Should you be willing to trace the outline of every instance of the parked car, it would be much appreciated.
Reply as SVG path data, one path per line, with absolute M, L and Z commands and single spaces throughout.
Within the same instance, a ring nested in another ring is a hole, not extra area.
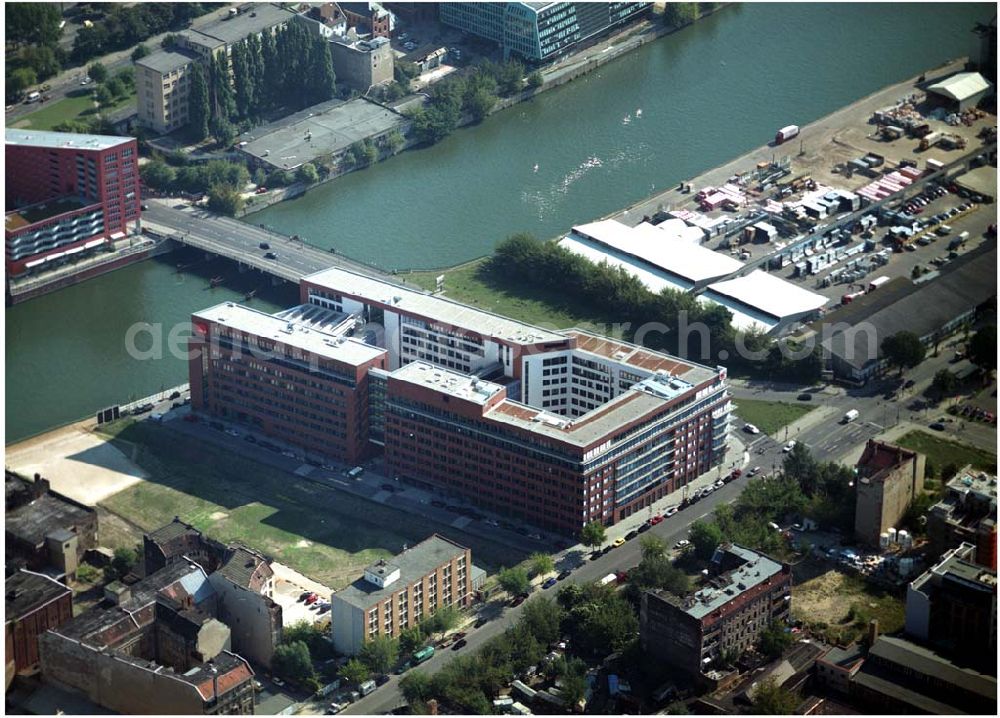
M 807 392 L 803 392 L 805 393 L 800 393 L 797 397 L 798 400 L 803 401 L 810 401 L 812 398 L 812 394 Z
M 748 473 L 748 477 L 753 477 L 757 475 L 761 471 L 761 467 L 757 466 L 754 466 Z
M 557 581 L 561 581 L 567 579 L 571 574 L 572 573 L 568 570 L 563 570 L 565 571 L 560 572 L 556 578 Z
M 305 605 L 311 605 L 317 602 L 319 598 L 317 594 L 311 591 L 306 597 L 304 601 Z
M 751 435 L 755 435 L 760 433 L 760 430 L 753 424 L 748 423 L 744 426 L 744 430 Z
M 557 579 L 553 577 L 546 580 L 542 585 L 543 590 L 550 588 L 557 584 Z
M 940 422 L 934 422 L 929 425 L 930 429 L 937 431 L 945 431 L 945 425 Z
M 690 541 L 687 539 L 681 539 L 675 543 L 673 548 L 679 550 L 685 549 L 686 547 L 690 545 Z
M 633 530 L 629 532 L 624 537 L 626 541 L 631 540 L 637 537 L 638 536 L 638 532 L 637 530 Z
M 791 440 L 783 447 L 782 451 L 785 453 L 791 452 L 794 447 L 796 446 L 797 442 L 796 440 Z
M 261 249 L 265 250 L 269 250 L 271 245 L 267 242 L 260 242 L 259 247 Z
M 460 650 L 462 648 L 467 645 L 467 641 L 464 639 L 460 639 L 451 646 L 451 650 L 454 651 Z
M 649 521 L 649 526 L 654 526 L 660 523 L 664 520 L 664 515 L 657 515 L 652 517 Z
M 611 545 L 616 548 L 621 546 L 625 544 L 626 539 L 622 537 L 615 538 Z
M 277 255 L 273 252 L 267 252 L 264 256 L 265 256 L 265 258 L 273 260 L 277 259 Z

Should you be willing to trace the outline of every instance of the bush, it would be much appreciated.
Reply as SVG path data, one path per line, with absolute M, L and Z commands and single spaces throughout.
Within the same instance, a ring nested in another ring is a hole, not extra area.
M 102 574 L 96 567 L 86 563 L 81 563 L 77 570 L 76 575 L 78 581 L 92 584 L 97 582 L 100 578 Z
M 229 185 L 218 184 L 211 187 L 208 194 L 208 208 L 214 212 L 228 216 L 234 216 L 242 210 L 244 204 L 244 200 L 238 192 Z
M 536 89 L 540 87 L 544 82 L 543 77 L 539 71 L 534 71 L 529 75 L 527 79 L 527 83 L 528 87 L 532 89 Z
M 300 182 L 311 184 L 316 183 L 319 179 L 319 175 L 315 166 L 310 163 L 305 163 L 299 167 L 296 173 L 296 179 Z
M 89 77 L 96 83 L 102 83 L 106 81 L 108 77 L 108 72 L 102 62 L 95 62 L 87 68 Z

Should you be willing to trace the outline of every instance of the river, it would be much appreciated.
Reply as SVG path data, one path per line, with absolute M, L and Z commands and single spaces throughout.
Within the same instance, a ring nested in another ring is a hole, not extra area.
M 316 189 L 302 197 L 250 216 L 251 220 L 383 268 L 424 268 L 449 265 L 489 253 L 498 240 L 519 230 L 550 238 L 577 224 L 602 216 L 718 165 L 768 141 L 778 127 L 792 123 L 804 125 L 885 86 L 972 51 L 977 40 L 971 31 L 975 21 L 989 21 L 996 6 L 983 4 L 754 4 L 733 6 L 686 29 L 644 47 L 591 74 L 458 132 L 434 147 L 409 152 Z M 168 328 L 189 318 L 191 311 L 240 296 L 246 288 L 208 290 L 205 277 L 228 270 L 203 266 L 199 275 L 175 273 L 171 260 L 146 262 L 6 310 L 6 442 L 89 415 L 101 407 L 186 381 L 186 363 L 168 354 L 157 360 L 134 361 L 125 350 L 126 330 L 140 320 Z M 294 301 L 294 292 L 285 292 L 254 303 L 263 310 Z

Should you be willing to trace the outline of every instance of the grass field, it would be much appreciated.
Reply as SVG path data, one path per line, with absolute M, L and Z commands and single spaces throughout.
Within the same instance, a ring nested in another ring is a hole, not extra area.
M 571 303 L 556 286 L 527 288 L 518 286 L 501 287 L 485 279 L 481 270 L 483 259 L 443 271 L 415 272 L 403 275 L 404 279 L 428 290 L 434 290 L 437 275 L 444 274 L 444 296 L 451 299 L 547 329 L 562 329 L 577 327 L 604 331 L 604 327 L 593 323 L 595 319 L 604 319 L 589 307 Z
M 113 442 L 133 458 L 152 477 L 105 500 L 101 506 L 148 530 L 167 524 L 177 515 L 215 539 L 225 542 L 239 541 L 262 551 L 315 580 L 339 589 L 356 579 L 363 567 L 377 559 L 398 553 L 406 543 L 411 546 L 437 531 L 472 549 L 476 563 L 488 568 L 524 558 L 516 552 L 424 518 L 341 492 L 333 491 L 203 442 L 191 439 L 152 424 L 124 421 L 108 427 Z
M 902 446 L 924 453 L 928 461 L 933 463 L 939 469 L 950 463 L 960 466 L 971 464 L 976 468 L 995 472 L 997 463 L 997 456 L 987 451 L 968 445 L 941 438 L 923 431 L 911 431 L 900 438 L 897 443 Z
M 863 636 L 870 619 L 878 619 L 880 633 L 892 633 L 901 629 L 905 619 L 905 604 L 903 600 L 881 590 L 872 587 L 859 577 L 842 573 L 833 568 L 792 587 L 792 617 L 803 620 L 815 633 L 822 634 L 831 642 L 847 643 Z
M 96 112 L 96 108 L 91 90 L 75 90 L 73 95 L 54 103 L 46 105 L 40 109 L 22 117 L 13 124 L 14 128 L 41 130 L 50 130 L 57 125 L 63 122 L 89 119 Z M 109 108 L 107 112 L 115 112 L 130 103 L 134 103 L 136 96 L 134 90 Z
M 811 404 L 795 404 L 780 402 L 744 399 L 735 399 L 736 413 L 741 419 L 758 427 L 763 433 L 772 434 L 813 410 L 815 406 Z

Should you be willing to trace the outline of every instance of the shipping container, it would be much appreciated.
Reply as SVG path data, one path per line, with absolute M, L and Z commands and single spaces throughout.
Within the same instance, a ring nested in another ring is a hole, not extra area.
M 801 129 L 796 125 L 789 125 L 780 129 L 776 134 L 775 139 L 775 143 L 779 145 L 797 136 Z

